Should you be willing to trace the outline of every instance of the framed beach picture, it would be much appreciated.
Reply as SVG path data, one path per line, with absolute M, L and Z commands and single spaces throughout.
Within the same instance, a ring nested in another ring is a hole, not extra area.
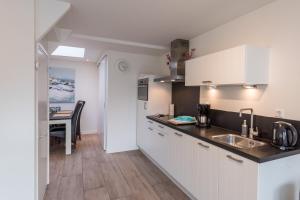
M 48 74 L 49 72 L 49 102 L 52 103 L 74 103 L 75 101 L 75 70 L 67 68 L 49 67 Z

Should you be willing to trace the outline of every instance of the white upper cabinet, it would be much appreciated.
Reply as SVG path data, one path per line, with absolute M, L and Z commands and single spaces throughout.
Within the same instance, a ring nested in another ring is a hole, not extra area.
M 218 85 L 259 85 L 268 84 L 268 70 L 269 50 L 265 48 L 259 48 L 247 45 L 240 46 L 218 52 L 186 61 L 185 82 L 185 86 L 192 86 L 211 85 L 209 84 Z

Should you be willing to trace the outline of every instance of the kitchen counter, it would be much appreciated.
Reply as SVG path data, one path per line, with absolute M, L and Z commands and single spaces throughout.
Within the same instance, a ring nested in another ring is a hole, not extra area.
M 226 134 L 240 134 L 233 131 L 227 130 L 217 127 L 212 127 L 207 129 L 198 127 L 194 125 L 174 125 L 167 121 L 172 118 L 168 116 L 159 117 L 157 116 L 147 116 L 147 118 L 179 131 L 186 134 L 204 141 L 229 151 L 237 154 L 258 163 L 262 163 L 290 156 L 295 155 L 300 153 L 300 148 L 292 150 L 287 151 L 283 151 L 272 146 L 270 143 L 264 146 L 254 148 L 250 149 L 242 149 L 231 146 L 217 141 L 212 139 L 212 136 Z

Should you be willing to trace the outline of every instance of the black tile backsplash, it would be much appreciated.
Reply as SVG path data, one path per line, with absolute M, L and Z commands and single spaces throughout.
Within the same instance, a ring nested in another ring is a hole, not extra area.
M 199 86 L 195 86 L 189 87 L 191 86 L 185 86 L 184 83 L 172 83 L 172 102 L 175 106 L 174 111 L 175 116 L 184 115 L 188 115 L 193 116 L 197 115 L 197 106 L 199 102 L 200 88 Z
M 243 113 L 243 115 L 240 119 L 238 112 L 230 112 L 221 110 L 211 109 L 210 116 L 212 125 L 216 126 L 235 131 L 241 132 L 241 125 L 244 119 L 246 119 L 248 127 L 250 127 L 250 114 L 247 114 Z M 300 131 L 300 121 L 286 119 L 282 119 L 257 115 L 254 115 L 254 128 L 258 126 L 259 133 L 259 137 L 270 140 L 272 140 L 273 124 L 273 122 L 280 121 L 285 121 L 290 123 L 294 125 L 298 132 L 299 135 Z M 300 138 L 297 143 L 297 146 L 300 147 Z

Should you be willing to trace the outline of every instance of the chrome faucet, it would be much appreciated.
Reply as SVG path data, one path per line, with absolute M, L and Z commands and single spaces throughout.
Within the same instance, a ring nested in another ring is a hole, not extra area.
M 243 108 L 241 109 L 240 110 L 239 116 L 242 117 L 242 113 L 245 111 L 250 111 L 251 115 L 251 118 L 249 132 L 249 138 L 252 139 L 253 139 L 253 136 L 257 136 L 258 134 L 257 128 L 256 131 L 254 131 L 253 126 L 253 117 L 254 113 L 252 108 Z

